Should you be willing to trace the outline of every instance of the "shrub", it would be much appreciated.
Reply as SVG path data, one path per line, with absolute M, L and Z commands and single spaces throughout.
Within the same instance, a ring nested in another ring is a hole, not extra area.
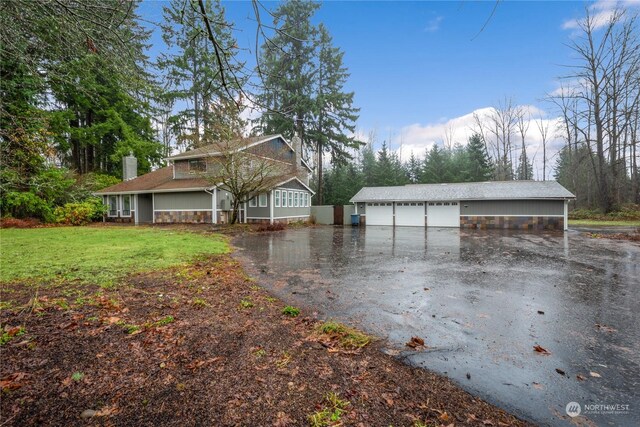
M 284 230 L 288 227 L 285 223 L 277 222 L 276 223 L 270 224 L 262 224 L 258 226 L 256 230 L 259 232 L 276 231 L 280 231 Z
M 51 222 L 54 217 L 51 209 L 49 205 L 45 200 L 33 193 L 29 192 L 20 192 L 12 191 L 6 193 L 2 199 L 0 208 L 2 211 L 3 215 L 9 215 L 16 218 L 37 218 L 46 222 Z
M 54 212 L 56 222 L 69 225 L 84 225 L 89 223 L 89 222 L 101 219 L 104 213 L 106 208 L 100 198 L 92 198 L 80 203 L 68 203 L 63 206 L 56 208 Z

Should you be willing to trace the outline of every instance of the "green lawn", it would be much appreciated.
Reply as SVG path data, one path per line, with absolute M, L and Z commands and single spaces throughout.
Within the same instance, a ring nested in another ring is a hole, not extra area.
M 222 237 L 184 232 L 166 229 L 162 230 L 146 228 L 120 227 L 58 227 L 34 229 L 0 229 L 0 283 L 24 279 L 37 279 L 45 281 L 59 280 L 108 285 L 116 283 L 118 279 L 130 273 L 159 269 L 184 263 L 192 260 L 199 255 L 224 253 L 228 251 L 228 246 Z
M 640 221 L 612 221 L 592 220 L 588 219 L 584 220 L 575 220 L 569 219 L 569 225 L 594 226 L 617 226 L 636 227 L 640 227 Z

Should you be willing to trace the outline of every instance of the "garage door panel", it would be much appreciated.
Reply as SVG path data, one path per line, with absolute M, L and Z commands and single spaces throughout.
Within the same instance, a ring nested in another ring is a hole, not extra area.
M 370 205 L 368 204 L 366 208 L 366 221 L 367 225 L 393 225 L 393 207 L 391 203 L 373 203 Z
M 427 206 L 427 225 L 430 227 L 460 227 L 460 207 L 458 202 L 429 202 Z
M 425 202 L 398 202 L 396 205 L 395 217 L 396 221 L 395 222 L 396 226 L 414 226 L 425 227 Z

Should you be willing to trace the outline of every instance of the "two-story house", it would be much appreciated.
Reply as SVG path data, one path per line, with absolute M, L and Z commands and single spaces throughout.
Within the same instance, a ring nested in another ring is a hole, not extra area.
M 230 221 L 233 207 L 233 197 L 221 182 L 216 183 L 214 177 L 222 173 L 220 169 L 227 166 L 225 158 L 230 157 L 228 148 L 222 150 L 220 144 L 212 144 L 168 157 L 167 166 L 138 177 L 136 157 L 130 156 L 123 158 L 123 182 L 106 188 L 96 193 L 103 198 L 108 210 L 104 217 L 104 221 L 144 223 L 226 223 Z M 303 158 L 300 139 L 295 137 L 290 143 L 281 134 L 246 138 L 232 142 L 233 151 L 251 153 L 243 158 L 248 172 L 263 165 L 256 163 L 262 159 L 268 159 L 279 166 L 273 173 L 272 185 L 262 193 L 253 195 L 252 199 L 240 202 L 238 216 L 241 222 L 290 222 L 309 219 L 311 200 L 314 193 L 309 187 L 310 167 Z

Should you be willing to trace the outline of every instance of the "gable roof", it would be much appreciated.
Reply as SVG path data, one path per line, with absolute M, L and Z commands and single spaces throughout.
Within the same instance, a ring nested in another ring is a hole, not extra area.
M 292 181 L 295 180 L 299 183 L 313 195 L 316 193 L 312 190 L 312 189 L 296 176 L 295 175 L 290 177 L 275 185 L 274 188 L 276 188 L 287 183 Z
M 351 198 L 350 202 L 389 201 L 415 201 L 420 200 L 427 201 L 486 200 L 525 199 L 570 199 L 576 197 L 556 181 L 494 181 L 491 182 L 449 183 L 437 184 L 411 184 L 403 186 L 371 187 L 363 187 L 356 195 Z
M 187 150 L 186 152 L 167 157 L 166 160 L 174 161 L 177 160 L 193 159 L 212 156 L 218 156 L 223 154 L 221 144 L 215 143 L 198 148 Z M 229 141 L 228 145 L 232 147 L 238 145 L 236 146 L 241 147 L 236 150 L 244 150 L 249 148 L 277 138 L 280 138 L 291 151 L 295 151 L 290 142 L 280 134 L 273 134 L 273 135 L 246 137 L 239 138 Z M 311 168 L 304 158 L 300 158 L 301 164 L 307 168 L 311 172 Z
M 221 150 L 222 148 L 218 142 L 201 147 L 188 150 L 182 153 L 167 157 L 166 160 L 175 160 L 197 158 L 220 155 L 222 154 Z M 278 133 L 277 135 L 257 136 L 236 139 L 229 142 L 230 146 L 238 145 L 242 144 L 242 149 L 246 149 L 264 142 L 280 137 L 284 140 Z M 290 148 L 293 149 L 288 142 L 285 141 Z
M 202 190 L 206 188 L 211 188 L 212 186 L 206 179 L 199 177 L 180 179 L 173 179 L 173 166 L 167 166 L 130 180 L 119 183 L 96 192 L 97 195 L 149 192 L 164 192 L 185 190 L 189 189 Z

